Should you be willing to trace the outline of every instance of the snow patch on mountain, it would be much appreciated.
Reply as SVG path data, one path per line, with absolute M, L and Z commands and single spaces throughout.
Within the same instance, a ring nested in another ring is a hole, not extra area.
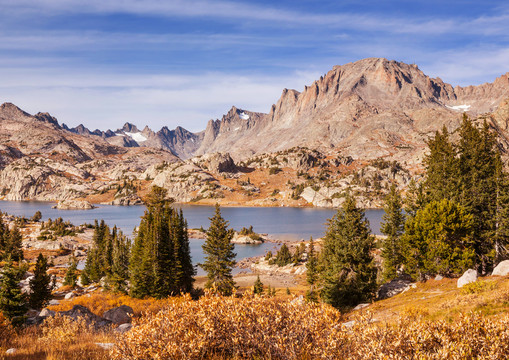
M 148 139 L 140 132 L 133 133 L 129 132 L 126 132 L 124 133 L 133 139 L 138 142 L 142 141 L 146 141 Z
M 446 107 L 452 109 L 452 110 L 461 111 L 468 111 L 471 107 L 471 105 L 469 105 L 463 104 L 465 105 L 460 105 L 452 106 L 446 105 Z

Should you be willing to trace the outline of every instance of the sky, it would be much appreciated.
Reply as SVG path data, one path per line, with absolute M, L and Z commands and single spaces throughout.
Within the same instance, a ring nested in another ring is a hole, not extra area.
M 277 102 L 284 88 L 302 89 L 335 66 L 369 57 L 381 57 L 418 65 L 426 74 L 456 85 L 475 85 L 488 82 L 509 71 L 509 5 L 508 1 L 378 0 L 351 1 L 329 0 L 236 1 L 172 0 L 0 0 L 0 103 L 11 102 L 30 113 L 48 112 L 67 125 L 76 126 L 81 123 L 92 129 L 118 129 L 126 122 L 155 129 L 182 126 L 192 131 L 204 130 L 209 119 L 221 118 L 233 105 L 246 110 L 268 112 L 272 104 Z

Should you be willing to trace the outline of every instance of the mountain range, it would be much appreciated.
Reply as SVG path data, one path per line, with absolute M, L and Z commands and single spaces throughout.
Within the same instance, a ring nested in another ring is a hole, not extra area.
M 91 131 L 82 125 L 68 130 L 78 134 L 101 137 L 112 144 L 129 147 L 136 146 L 147 146 L 168 150 L 183 159 L 214 152 L 229 152 L 235 160 L 242 160 L 259 153 L 279 151 L 296 146 L 304 146 L 326 150 L 335 148 L 354 158 L 376 158 L 382 156 L 395 156 L 400 159 L 421 148 L 426 138 L 436 130 L 445 125 L 451 130 L 456 129 L 463 111 L 473 117 L 492 112 L 509 96 L 509 72 L 492 82 L 476 86 L 454 87 L 438 78 L 431 78 L 423 73 L 417 66 L 380 58 L 370 58 L 335 67 L 301 91 L 284 89 L 280 98 L 265 114 L 232 107 L 221 119 L 209 121 L 204 131 L 193 133 L 179 127 L 172 131 L 165 127 L 156 132 L 147 127 L 142 130 L 127 122 L 121 130 Z M 502 119 L 501 128 L 505 130 L 507 126 Z
M 476 86 L 456 87 L 426 75 L 415 65 L 379 58 L 368 58 L 333 68 L 300 92 L 285 88 L 280 98 L 264 113 L 255 112 L 233 106 L 221 119 L 209 120 L 204 131 L 193 133 L 179 126 L 172 131 L 166 126 L 156 132 L 147 126 L 140 130 L 136 125 L 128 123 L 118 130 L 90 130 L 84 125 L 70 128 L 47 113 L 29 114 L 9 102 L 0 106 L 0 190 L 4 198 L 15 200 L 32 198 L 45 199 L 85 197 L 93 193 L 99 193 L 114 182 L 131 176 L 140 180 L 157 177 L 157 164 L 186 163 L 195 171 L 199 171 L 200 156 L 222 153 L 230 153 L 225 160 L 228 168 L 232 168 L 231 157 L 238 164 L 253 163 L 253 159 L 263 154 L 274 154 L 298 147 L 318 151 L 321 155 L 304 155 L 306 159 L 295 159 L 296 164 L 307 163 L 310 157 L 351 159 L 359 163 L 381 158 L 399 163 L 402 168 L 415 171 L 422 167 L 422 159 L 427 139 L 437 130 L 445 126 L 452 132 L 459 126 L 464 112 L 474 119 L 486 120 L 500 136 L 500 144 L 504 150 L 509 148 L 509 72 L 491 82 Z M 192 196 L 183 184 L 176 193 L 184 194 L 185 200 Z M 193 184 L 193 191 L 199 191 L 199 185 Z M 210 181 L 209 175 L 202 175 L 203 180 Z M 169 182 L 159 179 L 161 185 Z

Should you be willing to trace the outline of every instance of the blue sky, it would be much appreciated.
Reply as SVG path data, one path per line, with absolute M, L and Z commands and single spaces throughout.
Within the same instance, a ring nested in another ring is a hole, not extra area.
M 96 0 L 0 0 L 0 102 L 12 102 L 29 112 L 47 111 L 66 124 L 74 126 L 82 123 L 91 128 L 119 128 L 127 121 L 142 127 L 147 125 L 156 130 L 163 126 L 173 128 L 178 125 L 196 131 L 204 129 L 209 119 L 221 117 L 232 105 L 249 110 L 267 112 L 278 99 L 283 88 L 302 89 L 334 66 L 368 57 L 381 57 L 416 64 L 427 74 L 455 85 L 473 85 L 491 81 L 509 70 L 509 4 L 505 1 L 382 1 L 378 0 L 352 1 L 230 1 Z

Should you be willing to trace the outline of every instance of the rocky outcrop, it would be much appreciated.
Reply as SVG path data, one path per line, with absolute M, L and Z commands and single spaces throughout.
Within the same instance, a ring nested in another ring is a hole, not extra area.
M 211 154 L 208 154 L 193 160 L 192 161 L 208 171 L 215 173 L 234 173 L 238 171 L 237 167 L 229 153 L 215 153 Z
M 88 210 L 96 208 L 96 206 L 93 206 L 90 202 L 82 200 L 63 200 L 56 203 L 58 204 L 52 207 L 61 210 Z
M 92 325 L 97 329 L 112 325 L 112 322 L 93 313 L 86 307 L 81 305 L 74 305 L 72 309 L 67 311 L 60 311 L 59 314 L 63 316 L 67 316 L 75 320 L 79 318 L 83 318 L 88 325 Z
M 468 269 L 457 281 L 457 287 L 460 288 L 470 283 L 475 282 L 477 281 L 478 275 L 477 271 L 473 269 Z

